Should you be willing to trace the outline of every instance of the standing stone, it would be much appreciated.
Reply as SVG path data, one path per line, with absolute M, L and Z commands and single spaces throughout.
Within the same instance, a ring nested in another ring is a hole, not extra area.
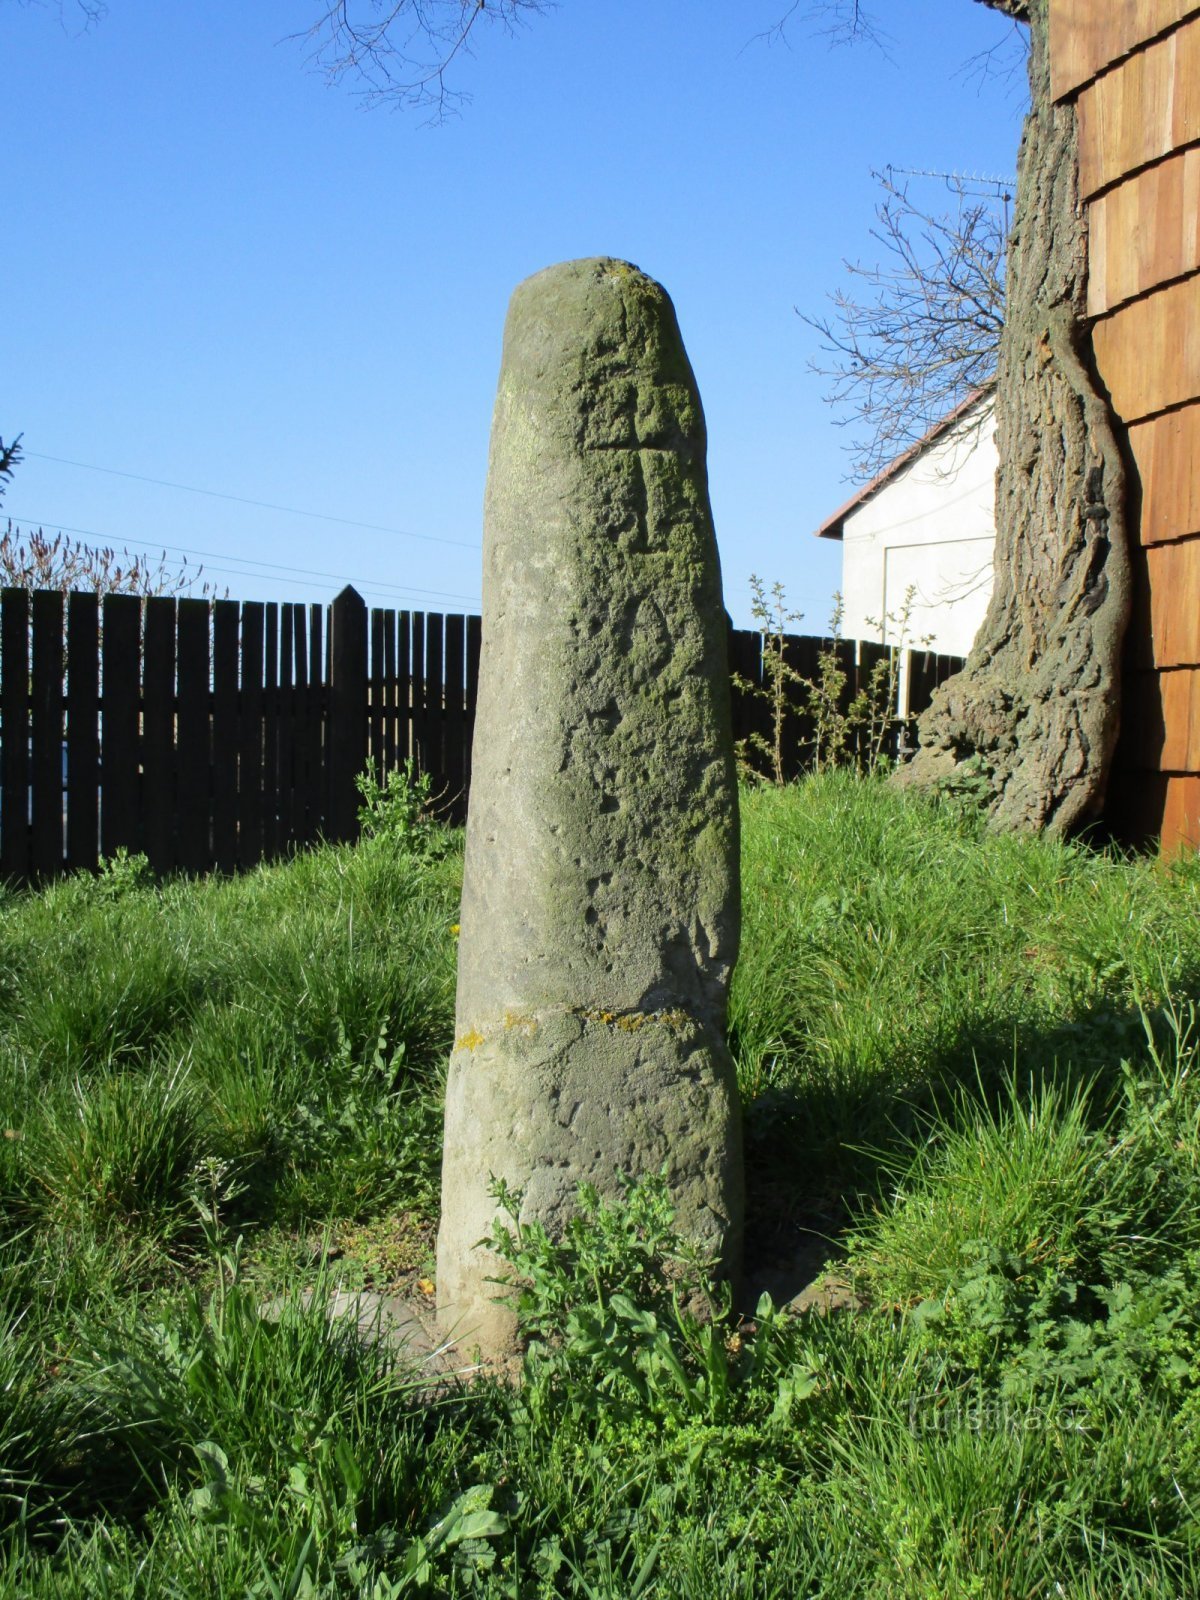
M 494 1302 L 501 1263 L 481 1244 L 497 1211 L 489 1180 L 502 1177 L 524 1194 L 522 1217 L 560 1233 L 584 1179 L 613 1196 L 619 1176 L 665 1172 L 680 1231 L 736 1273 L 742 1220 L 741 1133 L 736 1077 L 725 1039 L 727 996 L 739 940 L 738 822 L 723 601 L 707 486 L 704 414 L 669 296 L 627 262 L 604 258 L 558 264 L 518 285 L 507 315 L 485 503 L 483 651 L 476 718 L 459 951 L 456 1034 L 447 1087 L 438 1281 L 439 1318 L 466 1346 L 501 1355 L 513 1344 L 513 1314 Z

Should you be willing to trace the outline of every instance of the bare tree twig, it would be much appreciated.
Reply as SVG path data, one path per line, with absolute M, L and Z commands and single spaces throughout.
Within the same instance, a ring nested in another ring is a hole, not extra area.
M 974 80 L 981 84 L 989 78 L 1010 84 L 1014 93 L 1024 93 L 1030 43 L 1028 30 L 1013 16 L 1009 28 L 998 41 L 968 59 L 958 73 L 968 83 Z
M 752 42 L 763 42 L 769 45 L 788 44 L 788 30 L 799 14 L 804 22 L 820 21 L 822 25 L 815 30 L 834 46 L 861 42 L 873 44 L 882 49 L 888 37 L 880 28 L 861 0 L 793 0 L 773 24 L 753 36 Z
M 883 250 L 880 265 L 845 264 L 853 287 L 832 293 L 833 314 L 822 318 L 797 312 L 820 335 L 823 358 L 810 362 L 811 370 L 833 381 L 825 399 L 840 411 L 839 424 L 854 428 L 852 477 L 866 482 L 993 376 L 1004 314 L 1006 238 L 1011 191 L 997 184 L 993 192 L 953 175 L 944 180 L 956 203 L 953 211 L 940 215 L 919 203 L 894 169 L 875 174 L 883 192 L 871 234 Z
M 82 21 L 82 29 L 86 31 L 106 17 L 108 12 L 107 0 L 18 0 L 18 4 L 26 7 L 33 6 L 43 8 L 50 6 L 56 11 L 60 22 L 65 30 L 68 26 L 68 13 L 78 13 Z
M 427 110 L 433 123 L 441 122 L 471 98 L 465 91 L 452 88 L 446 76 L 460 56 L 472 54 L 472 36 L 482 21 L 511 33 L 529 16 L 544 13 L 554 0 L 325 0 L 323 11 L 305 32 L 291 36 L 307 44 L 310 60 L 332 84 L 357 78 L 364 102 Z

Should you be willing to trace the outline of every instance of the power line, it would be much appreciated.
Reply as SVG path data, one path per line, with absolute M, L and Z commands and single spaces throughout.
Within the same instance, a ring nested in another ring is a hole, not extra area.
M 253 560 L 219 552 L 205 552 L 185 547 L 150 541 L 166 555 L 191 557 L 203 560 L 231 561 L 243 564 L 234 568 L 206 566 L 203 571 L 229 576 L 253 578 L 272 581 L 277 573 L 285 574 L 296 585 L 325 589 L 327 584 L 310 581 L 319 578 L 344 584 L 349 583 L 376 593 L 460 601 L 469 605 L 479 605 L 479 598 L 453 592 L 428 590 L 413 586 L 401 586 L 388 581 L 349 577 L 343 574 L 296 568 L 267 561 Z M 34 524 L 78 537 L 103 541 L 107 546 L 115 543 L 110 536 L 96 531 L 64 526 L 54 520 L 13 511 L 10 519 L 16 523 Z M 271 571 L 253 570 L 268 567 Z
M 479 551 L 480 545 L 447 537 L 416 533 L 387 526 L 372 524 L 260 500 L 178 483 L 54 456 L 26 449 L 25 458 L 39 459 L 158 486 L 224 500 L 236 503 L 337 524 L 421 541 L 455 546 Z

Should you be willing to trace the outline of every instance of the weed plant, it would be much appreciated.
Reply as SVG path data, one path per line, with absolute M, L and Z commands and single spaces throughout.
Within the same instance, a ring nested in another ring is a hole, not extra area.
M 356 849 L 326 848 L 236 880 L 152 883 L 133 860 L 0 905 L 0 1594 L 36 1597 L 301 1596 L 667 1597 L 1185 1597 L 1200 1592 L 1200 1032 L 1200 872 L 1029 839 L 990 837 L 962 803 L 926 804 L 846 773 L 744 797 L 744 935 L 730 1018 L 746 1113 L 752 1248 L 818 1229 L 848 1288 L 848 1310 L 793 1315 L 763 1295 L 742 1312 L 677 1236 L 661 1180 L 632 1184 L 619 1204 L 586 1190 L 564 1239 L 508 1219 L 495 1238 L 527 1343 L 521 1379 L 444 1383 L 327 1312 L 355 1240 L 378 1242 L 392 1215 L 418 1234 L 435 1222 L 441 1064 L 450 1040 L 459 843 L 416 810 L 388 817 Z
M 802 743 L 802 771 L 818 774 L 843 767 L 865 774 L 881 774 L 892 765 L 886 747 L 904 733 L 907 720 L 896 713 L 902 654 L 913 646 L 928 646 L 929 638 L 915 640 L 909 632 L 917 592 L 910 586 L 897 612 L 866 621 L 884 649 L 867 674 L 859 674 L 852 694 L 843 646 L 843 599 L 836 593 L 827 635 L 807 676 L 789 660 L 789 628 L 803 620 L 803 614 L 788 607 L 784 586 L 776 581 L 768 591 L 763 580 L 751 574 L 751 615 L 761 637 L 761 682 L 734 672 L 733 687 L 763 708 L 768 731 L 755 730 L 736 743 L 739 772 L 747 782 L 783 785 L 796 774 L 786 750 L 785 732 L 796 718 L 807 727 Z

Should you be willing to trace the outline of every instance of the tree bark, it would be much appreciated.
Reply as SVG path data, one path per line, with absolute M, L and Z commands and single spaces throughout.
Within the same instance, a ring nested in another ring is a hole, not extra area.
M 1086 309 L 1087 236 L 1079 194 L 1075 107 L 1051 103 L 1049 77 L 1048 0 L 1029 0 L 1031 107 L 1022 136 L 1014 223 L 1009 246 L 1007 309 L 998 362 L 995 578 L 990 606 L 963 671 L 941 687 L 918 724 L 920 749 L 897 781 L 924 788 L 967 787 L 984 797 L 991 827 L 1067 834 L 1097 816 L 1102 804 L 1119 723 L 1120 657 L 1130 610 L 1131 580 L 1126 532 L 1124 462 L 1107 396 L 1094 371 Z
M 981 0 L 982 3 L 1019 21 L 1026 22 L 1030 21 L 1030 0 Z

